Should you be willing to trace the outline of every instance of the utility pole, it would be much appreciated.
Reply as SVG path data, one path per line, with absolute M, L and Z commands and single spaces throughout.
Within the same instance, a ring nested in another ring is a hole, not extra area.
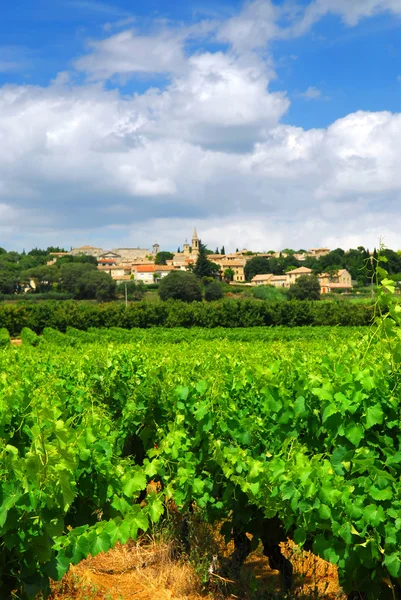
M 127 308 L 128 304 L 127 289 L 127 285 L 125 282 L 125 305 Z

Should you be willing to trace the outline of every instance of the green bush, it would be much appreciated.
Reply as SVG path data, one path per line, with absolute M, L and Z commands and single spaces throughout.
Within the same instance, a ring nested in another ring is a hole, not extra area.
M 159 287 L 159 295 L 162 301 L 173 299 L 188 302 L 198 301 L 202 299 L 202 294 L 200 285 L 195 275 L 184 271 L 172 271 L 171 273 L 161 280 Z
M 2 327 L 1 329 L 0 327 L 0 347 L 6 347 L 10 345 L 10 334 L 8 330 L 6 328 Z
M 221 285 L 216 281 L 212 281 L 205 286 L 205 300 L 209 302 L 219 300 L 223 297 L 223 293 Z
M 321 292 L 319 280 L 316 275 L 301 275 L 296 281 L 295 283 L 291 285 L 288 291 L 288 295 L 290 299 L 303 300 L 319 300 Z
M 38 345 L 40 341 L 40 337 L 33 331 L 28 327 L 23 327 L 21 331 L 21 335 L 22 343 L 25 345 L 33 346 L 37 346 Z

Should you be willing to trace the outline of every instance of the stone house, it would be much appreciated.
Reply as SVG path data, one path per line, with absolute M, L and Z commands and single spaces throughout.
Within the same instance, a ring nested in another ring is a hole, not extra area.
M 267 285 L 271 284 L 270 281 L 274 275 L 270 274 L 258 274 L 260 275 L 255 275 L 251 281 L 251 285 L 254 286 Z
M 131 266 L 118 265 L 98 264 L 98 270 L 108 273 L 112 278 L 117 281 L 121 280 L 121 277 L 127 276 L 130 277 L 131 275 Z
M 345 269 L 341 269 L 335 274 L 330 276 L 328 273 L 324 273 L 318 276 L 322 294 L 330 292 L 337 289 L 352 290 L 352 279 L 350 273 Z
M 310 275 L 313 273 L 312 270 L 306 267 L 300 267 L 295 269 L 294 269 L 286 273 L 287 279 L 287 283 L 286 287 L 288 287 L 292 284 L 302 275 Z
M 85 246 L 73 248 L 68 254 L 72 255 L 73 256 L 92 256 L 96 258 L 99 258 L 104 252 L 105 251 L 101 248 L 95 247 L 88 245 L 83 245 Z

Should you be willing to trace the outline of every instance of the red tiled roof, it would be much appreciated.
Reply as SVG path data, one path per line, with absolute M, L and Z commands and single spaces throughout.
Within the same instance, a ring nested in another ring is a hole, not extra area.
M 156 269 L 155 265 L 138 265 L 134 267 L 134 270 L 139 273 L 141 273 L 154 272 Z

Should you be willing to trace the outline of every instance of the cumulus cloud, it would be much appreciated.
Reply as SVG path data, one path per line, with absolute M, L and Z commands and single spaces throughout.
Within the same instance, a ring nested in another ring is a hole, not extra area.
M 3 245 L 35 246 L 45 243 L 72 245 L 91 243 L 107 248 L 122 245 L 149 245 L 154 241 L 174 249 L 197 226 L 201 236 L 211 247 L 222 244 L 232 250 L 239 245 L 254 249 L 324 245 L 375 244 L 382 233 L 393 246 L 398 246 L 401 157 L 398 148 L 401 131 L 401 115 L 388 112 L 355 112 L 325 128 L 308 130 L 281 123 L 290 103 L 285 93 L 270 92 L 269 86 L 273 73 L 261 50 L 266 40 L 280 35 L 276 3 L 257 1 L 246 5 L 240 19 L 232 17 L 214 27 L 219 40 L 229 44 L 224 50 L 188 52 L 185 45 L 190 36 L 210 31 L 209 25 L 199 26 L 198 30 L 165 28 L 145 35 L 129 30 L 90 44 L 90 52 L 76 62 L 76 68 L 89 78 L 83 85 L 74 85 L 74 74 L 62 71 L 48 87 L 8 85 L 0 87 L 0 217 Z M 103 86 L 101 82 L 116 76 L 130 76 L 135 73 L 163 73 L 169 75 L 166 85 L 130 95 Z M 319 7 L 320 13 L 343 6 L 341 13 L 350 25 L 356 17 L 346 3 L 317 0 L 310 7 Z M 286 23 L 313 23 L 306 11 L 301 14 L 286 12 Z M 310 87 L 303 94 L 307 99 L 324 99 L 319 89 Z M 370 15 L 368 9 L 356 0 L 360 17 Z M 398 11 L 398 1 L 387 1 L 387 10 Z M 368 0 L 373 15 L 379 4 Z M 24 243 L 17 242 L 17 228 Z
M 190 79 L 173 84 L 166 101 L 163 94 L 123 97 L 116 91 L 105 91 L 97 86 L 76 88 L 57 85 L 48 88 L 11 86 L 0 89 L 0 193 L 3 204 L 17 211 L 8 215 L 8 225 L 18 224 L 33 243 L 42 243 L 45 230 L 50 237 L 58 230 L 63 244 L 91 241 L 108 246 L 108 240 L 147 244 L 156 237 L 162 243 L 170 244 L 196 221 L 204 238 L 212 244 L 223 243 L 232 248 L 239 244 L 255 247 L 322 243 L 331 236 L 345 235 L 343 216 L 348 229 L 368 227 L 375 232 L 381 220 L 397 223 L 393 216 L 401 188 L 401 159 L 396 149 L 401 133 L 401 114 L 359 112 L 337 121 L 326 129 L 307 130 L 278 123 L 278 115 L 267 115 L 263 87 L 256 93 L 230 109 L 229 102 L 234 89 L 216 77 L 209 82 L 210 88 L 193 84 Z M 244 126 L 252 146 L 243 150 L 237 148 L 237 140 L 227 135 L 224 148 L 214 148 L 214 140 L 240 123 Z M 208 144 L 199 144 L 196 124 L 209 126 Z M 178 124 L 180 109 L 185 125 L 177 133 L 171 125 Z M 262 138 L 255 135 L 254 123 L 264 125 Z M 33 211 L 34 219 L 22 219 L 19 211 Z M 210 66 L 211 57 L 196 58 Z M 379 215 L 369 224 L 365 215 Z M 201 72 L 210 73 L 209 67 L 202 65 Z M 228 107 L 224 115 L 224 97 Z M 208 105 L 209 97 L 217 99 Z M 175 234 L 175 221 L 180 223 Z

